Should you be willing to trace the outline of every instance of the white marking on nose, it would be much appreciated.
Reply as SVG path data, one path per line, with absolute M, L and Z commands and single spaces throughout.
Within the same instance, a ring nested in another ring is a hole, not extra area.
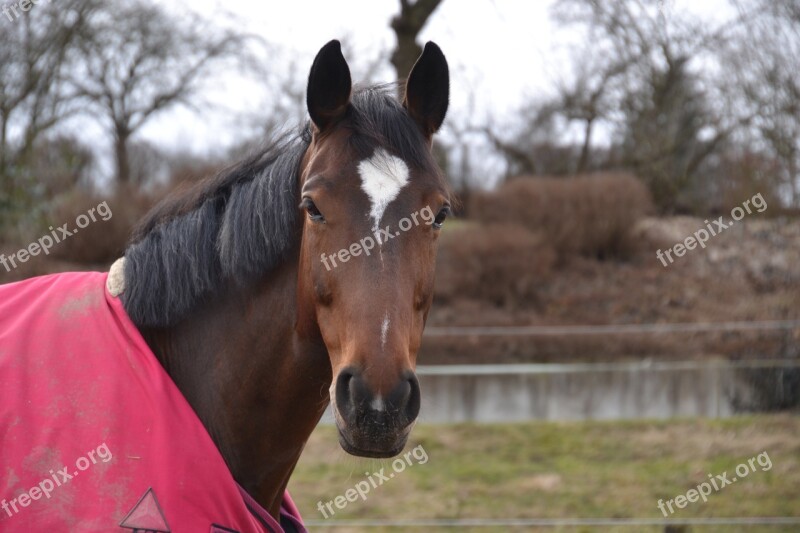
M 381 341 L 382 349 L 384 349 L 386 344 L 389 326 L 390 324 L 390 320 L 387 312 L 384 317 L 381 327 Z
M 376 411 L 383 411 L 385 407 L 382 397 L 378 394 L 372 401 L 370 405 L 371 408 Z
M 362 181 L 361 187 L 370 199 L 371 207 L 369 215 L 373 221 L 373 232 L 377 232 L 386 209 L 391 202 L 396 199 L 400 191 L 409 181 L 409 168 L 403 160 L 390 154 L 386 150 L 378 148 L 371 158 L 361 161 L 357 167 Z

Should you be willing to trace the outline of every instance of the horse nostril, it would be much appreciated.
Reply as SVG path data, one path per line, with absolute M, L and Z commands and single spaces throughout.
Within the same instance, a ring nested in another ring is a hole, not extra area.
M 397 384 L 387 396 L 382 396 L 373 392 L 360 372 L 354 367 L 348 367 L 340 371 L 336 379 L 335 396 L 335 406 L 343 422 L 352 427 L 357 427 L 374 423 L 388 424 L 398 427 L 405 427 L 416 419 L 420 410 L 420 391 L 418 379 L 412 370 L 405 371 Z
M 411 370 L 404 372 L 403 377 L 400 382 L 394 389 L 386 399 L 391 411 L 400 416 L 402 424 L 411 423 L 418 416 L 420 408 L 420 393 L 419 384 L 416 376 Z
M 335 392 L 335 397 L 336 407 L 342 415 L 347 416 L 351 413 L 354 407 L 355 403 L 352 398 L 351 384 L 355 374 L 354 370 L 350 368 L 345 368 L 338 374 Z
M 405 413 L 408 418 L 409 422 L 415 420 L 419 414 L 421 403 L 421 394 L 418 380 L 415 374 L 412 372 L 408 379 L 409 388 L 408 399 L 405 408 Z

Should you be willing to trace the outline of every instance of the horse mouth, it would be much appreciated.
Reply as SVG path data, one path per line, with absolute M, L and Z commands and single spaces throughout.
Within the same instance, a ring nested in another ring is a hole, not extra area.
M 394 457 L 401 453 L 407 441 L 407 435 L 400 438 L 393 447 L 381 449 L 370 448 L 358 446 L 350 442 L 345 434 L 340 429 L 338 432 L 340 445 L 344 451 L 351 455 L 359 457 L 384 459 Z
M 404 429 L 396 432 L 379 431 L 377 427 L 372 430 L 363 427 L 354 431 L 349 430 L 334 405 L 333 412 L 340 445 L 344 451 L 353 456 L 380 459 L 394 457 L 401 453 L 406 443 L 413 424 L 411 424 Z

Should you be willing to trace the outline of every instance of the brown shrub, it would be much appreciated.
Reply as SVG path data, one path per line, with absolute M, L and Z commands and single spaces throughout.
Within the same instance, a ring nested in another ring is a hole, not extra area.
M 486 225 L 466 224 L 444 232 L 440 243 L 437 267 L 435 296 L 438 302 L 446 302 L 468 297 L 502 307 L 522 307 L 536 302 L 537 289 L 555 264 L 555 253 L 542 237 L 519 226 L 496 224 Z
M 87 214 L 91 209 L 95 209 L 95 221 L 53 247 L 51 254 L 54 258 L 77 263 L 108 263 L 121 256 L 125 249 L 125 245 L 135 224 L 152 206 L 154 202 L 153 197 L 121 187 L 117 193 L 106 195 L 77 190 L 59 200 L 48 217 L 52 222 L 54 227 L 66 223 L 71 230 L 76 228 L 76 218 Z M 105 221 L 97 212 L 98 205 L 104 202 L 112 216 Z
M 637 222 L 652 210 L 652 203 L 647 187 L 634 177 L 626 174 L 597 174 L 571 178 L 518 178 L 504 184 L 496 191 L 475 195 L 472 200 L 471 212 L 476 219 L 488 223 L 517 224 L 533 232 L 540 232 L 548 239 L 562 259 L 575 254 L 596 258 L 625 257 L 636 249 L 632 231 Z

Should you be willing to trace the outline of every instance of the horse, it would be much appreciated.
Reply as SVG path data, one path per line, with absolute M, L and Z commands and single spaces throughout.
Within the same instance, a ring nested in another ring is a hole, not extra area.
M 267 529 L 301 529 L 297 522 L 285 521 L 286 487 L 310 435 L 330 403 L 342 450 L 357 457 L 386 458 L 401 454 L 419 413 L 421 392 L 414 369 L 432 299 L 438 234 L 451 211 L 451 191 L 432 153 L 433 136 L 443 124 L 449 103 L 449 76 L 446 58 L 436 44 L 428 42 L 404 83 L 355 87 L 338 40 L 321 47 L 309 71 L 306 102 L 309 120 L 295 132 L 281 136 L 246 160 L 191 188 L 164 198 L 137 226 L 123 254 L 104 279 L 112 307 L 119 302 L 148 349 L 199 419 L 251 509 L 261 506 L 275 521 L 258 520 Z M 170 511 L 146 493 L 149 509 L 168 519 Z

